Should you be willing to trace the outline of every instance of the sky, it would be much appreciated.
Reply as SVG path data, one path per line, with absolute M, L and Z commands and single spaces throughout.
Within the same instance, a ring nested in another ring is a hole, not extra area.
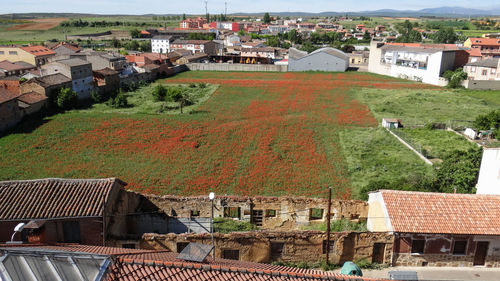
M 344 12 L 362 11 L 384 9 L 413 10 L 446 6 L 456 6 L 481 9 L 500 8 L 500 0 L 380 0 L 345 0 L 341 1 L 335 0 L 331 1 L 325 0 L 227 0 L 228 14 L 242 12 L 323 12 L 327 11 Z M 48 12 L 54 13 L 61 12 L 105 14 L 205 14 L 205 0 L 199 0 L 87 0 L 79 1 L 57 0 L 0 0 L 0 14 L 9 13 Z M 208 11 L 212 14 L 221 14 L 224 10 L 224 0 L 208 0 Z

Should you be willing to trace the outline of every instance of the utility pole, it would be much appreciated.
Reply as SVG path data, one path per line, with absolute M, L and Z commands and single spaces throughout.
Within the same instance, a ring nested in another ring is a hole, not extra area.
M 225 2 L 225 14 L 224 14 L 227 21 L 227 2 Z
M 329 187 L 328 205 L 327 216 L 327 228 L 326 247 L 326 265 L 329 265 L 329 261 L 330 243 L 330 236 L 331 228 L 330 230 L 331 220 L 331 207 L 332 193 L 332 189 L 333 188 Z
M 208 13 L 208 1 L 206 0 L 205 3 L 205 9 L 207 15 Z

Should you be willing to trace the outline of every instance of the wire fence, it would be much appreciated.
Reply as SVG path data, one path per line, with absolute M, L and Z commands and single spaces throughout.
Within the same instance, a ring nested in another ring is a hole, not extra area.
M 403 140 L 414 149 L 422 155 L 427 159 L 432 159 L 432 157 L 430 157 L 429 152 L 425 149 L 420 144 L 416 142 L 409 136 L 405 133 L 403 129 L 390 129 L 390 131 L 399 137 Z

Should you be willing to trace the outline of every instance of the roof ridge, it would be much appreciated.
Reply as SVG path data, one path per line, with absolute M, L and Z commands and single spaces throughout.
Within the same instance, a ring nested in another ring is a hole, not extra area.
M 474 196 L 489 197 L 500 198 L 500 195 L 484 194 L 480 194 L 460 193 L 447 193 L 439 192 L 419 191 L 414 191 L 400 190 L 380 189 L 381 190 L 370 192 L 371 193 L 381 192 L 398 193 L 405 193 L 420 194 L 431 195 L 452 196 L 465 196 L 476 197 Z
M 14 180 L 0 181 L 0 184 L 20 183 L 24 182 L 28 183 L 29 182 L 40 182 L 44 181 L 49 182 L 95 182 L 116 181 L 120 181 L 125 183 L 118 178 L 114 177 L 108 177 L 110 178 L 91 179 L 87 179 L 57 178 L 45 178 L 39 179 L 19 180 Z

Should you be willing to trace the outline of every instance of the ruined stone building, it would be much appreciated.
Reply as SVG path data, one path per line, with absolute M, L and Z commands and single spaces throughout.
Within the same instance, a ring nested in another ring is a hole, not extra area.
M 214 217 L 223 217 L 246 221 L 250 222 L 264 229 L 281 230 L 299 230 L 304 226 L 314 223 L 326 223 L 327 216 L 328 200 L 320 198 L 282 197 L 250 197 L 228 196 L 217 196 L 214 201 Z M 148 199 L 170 216 L 179 219 L 200 218 L 210 218 L 211 212 L 211 202 L 208 197 L 152 196 L 148 196 Z M 346 219 L 357 222 L 366 220 L 368 211 L 368 204 L 363 201 L 358 201 L 332 200 L 332 220 L 341 219 Z
M 220 258 L 244 261 L 269 263 L 274 262 L 297 263 L 315 263 L 324 261 L 326 252 L 326 233 L 321 231 L 264 231 L 236 232 L 226 234 L 214 233 L 215 247 L 215 257 Z M 330 235 L 330 262 L 334 264 L 342 264 L 346 261 L 361 260 L 383 264 L 390 264 L 392 251 L 393 239 L 392 235 L 385 233 L 351 232 L 337 232 Z M 167 249 L 174 252 L 180 252 L 191 242 L 206 244 L 211 244 L 211 237 L 210 233 L 190 234 L 169 234 L 165 235 L 145 234 L 140 244 L 141 248 L 161 250 Z

